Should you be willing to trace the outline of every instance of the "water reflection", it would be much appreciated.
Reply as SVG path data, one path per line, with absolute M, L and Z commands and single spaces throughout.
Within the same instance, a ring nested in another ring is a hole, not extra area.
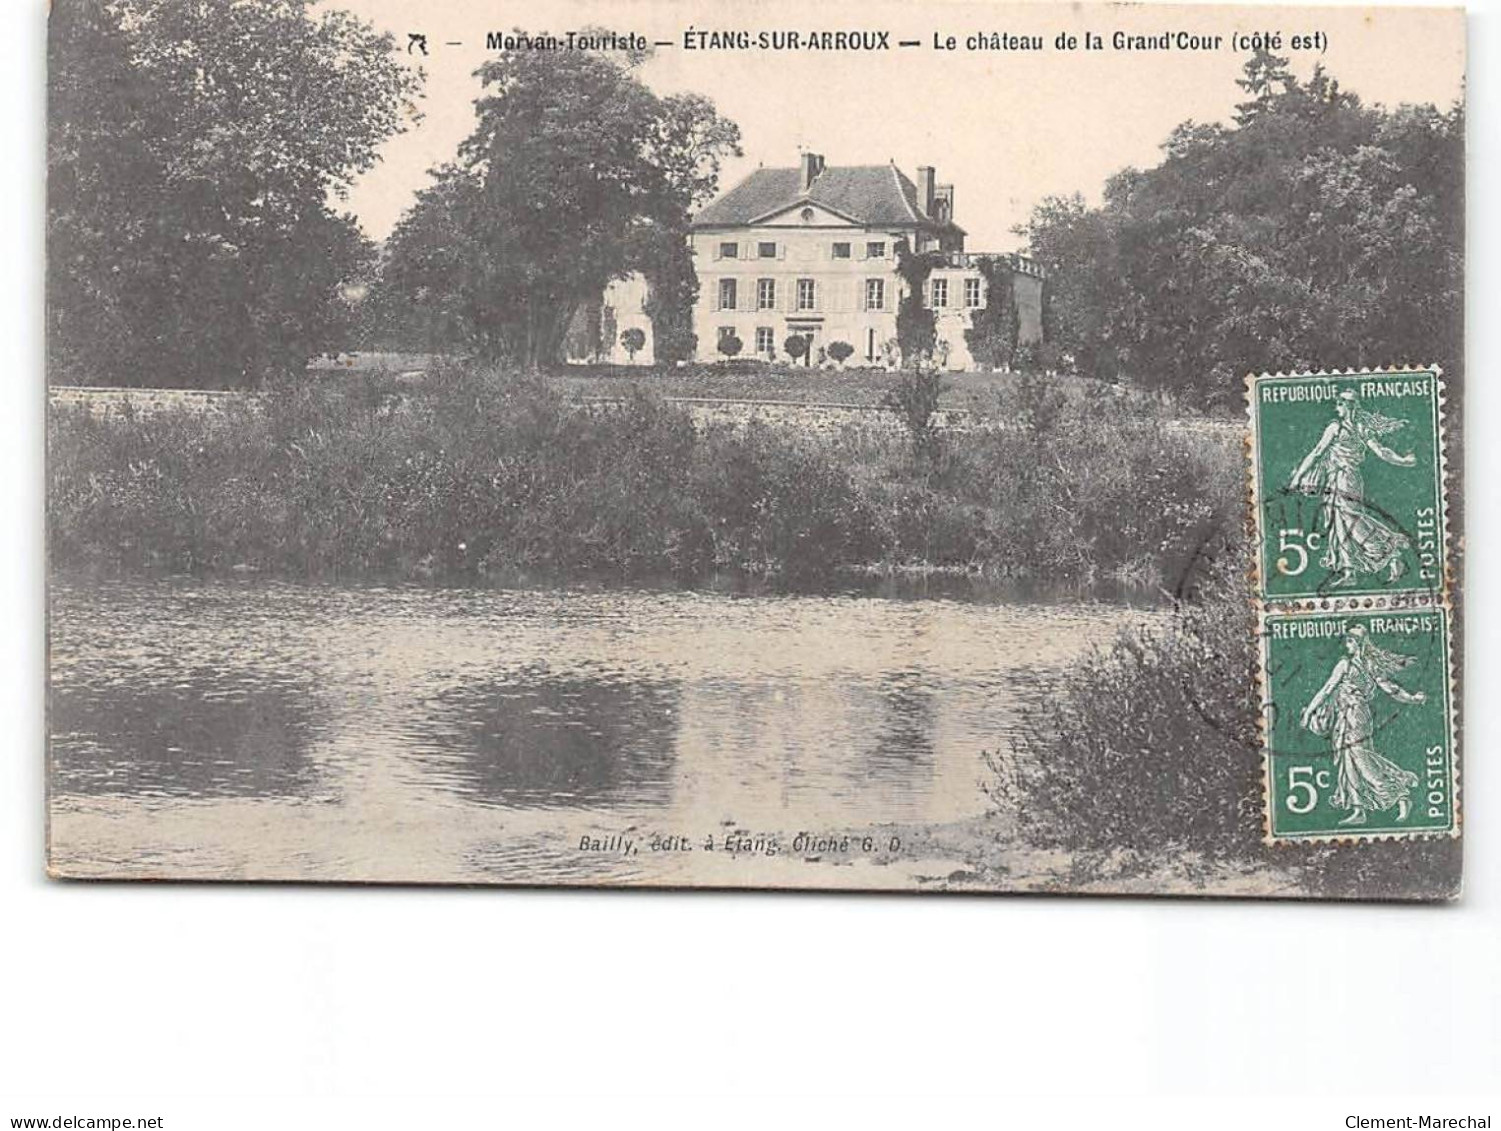
M 937 712 L 932 689 L 926 683 L 922 672 L 909 669 L 885 674 L 879 681 L 879 719 L 867 768 L 873 776 L 912 780 L 915 771 L 925 768 L 931 773 L 935 758 L 934 742 Z
M 678 690 L 675 683 L 647 678 L 627 682 L 531 670 L 504 681 L 476 680 L 445 689 L 428 701 L 429 713 L 412 721 L 411 758 L 436 781 L 478 802 L 509 806 L 608 805 L 628 800 L 638 804 L 665 804 L 670 794 L 677 724 Z
M 1002 747 L 1036 671 L 1061 664 L 1145 614 L 1101 602 L 969 603 L 950 599 L 637 589 L 433 590 L 174 580 L 54 583 L 51 596 L 52 846 L 57 859 L 101 875 L 153 864 L 155 874 L 414 880 L 605 878 L 625 869 L 640 878 L 666 863 L 579 856 L 577 837 L 629 827 L 698 836 L 727 827 L 788 833 L 906 821 L 956 821 L 984 811 L 982 751 Z
M 306 793 L 313 785 L 315 770 L 308 756 L 308 744 L 317 731 L 317 708 L 307 685 L 269 680 L 254 672 L 182 672 L 166 685 L 147 679 L 121 679 L 104 688 L 61 682 L 52 691 L 50 704 L 53 788 L 65 792 L 193 797 L 290 796 Z

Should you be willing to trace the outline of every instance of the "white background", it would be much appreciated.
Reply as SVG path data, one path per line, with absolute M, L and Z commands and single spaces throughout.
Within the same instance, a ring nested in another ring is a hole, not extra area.
M 4 750 L 0 765 L 0 1128 L 16 1115 L 166 1115 L 166 1127 L 545 1125 L 964 1125 L 1343 1127 L 1346 1115 L 1501 1114 L 1501 892 L 1497 884 L 1498 628 L 1498 398 L 1498 82 L 1501 12 L 1485 3 L 1471 19 L 1470 346 L 1468 412 L 1467 896 L 1442 908 L 1024 898 L 723 895 L 55 884 L 42 878 L 42 440 L 43 14 L 25 0 L 5 5 L 4 224 L 6 367 L 0 385 L 3 520 Z

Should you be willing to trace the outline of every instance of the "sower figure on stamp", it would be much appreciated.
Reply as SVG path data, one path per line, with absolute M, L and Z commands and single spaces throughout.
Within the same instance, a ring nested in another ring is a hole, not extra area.
M 1331 586 L 1354 583 L 1357 572 L 1374 573 L 1386 571 L 1388 581 L 1396 581 L 1406 570 L 1402 552 L 1409 546 L 1409 539 L 1371 512 L 1365 501 L 1362 465 L 1368 451 L 1387 463 L 1401 467 L 1415 466 L 1414 453 L 1398 454 L 1377 439 L 1402 427 L 1407 423 L 1361 407 L 1353 391 L 1344 390 L 1336 401 L 1337 419 L 1328 425 L 1316 446 L 1304 458 L 1290 478 L 1291 489 L 1324 496 L 1327 546 L 1319 563 L 1335 573 Z
M 1385 811 L 1396 805 L 1398 822 L 1406 820 L 1410 811 L 1410 791 L 1418 785 L 1419 777 L 1378 753 L 1374 747 L 1371 703 L 1378 688 L 1401 704 L 1421 704 L 1427 700 L 1423 691 L 1408 691 L 1393 681 L 1393 676 L 1411 664 L 1413 657 L 1385 650 L 1370 640 L 1363 625 L 1355 625 L 1348 630 L 1343 641 L 1346 654 L 1338 661 L 1326 682 L 1302 711 L 1299 725 L 1315 734 L 1329 737 L 1337 774 L 1337 786 L 1330 803 L 1336 808 L 1351 810 L 1339 825 L 1365 824 L 1368 810 Z

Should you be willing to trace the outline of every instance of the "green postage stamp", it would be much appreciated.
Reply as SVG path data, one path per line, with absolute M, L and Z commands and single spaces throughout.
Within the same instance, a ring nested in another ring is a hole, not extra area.
M 1264 752 L 1269 805 L 1267 832 L 1271 840 L 1456 833 L 1458 828 L 1449 655 L 1448 611 L 1438 608 L 1263 615 L 1261 622 Z
M 1271 602 L 1369 595 L 1423 599 L 1441 595 L 1445 585 L 1446 545 L 1440 374 L 1436 368 L 1256 377 L 1251 379 L 1252 485 L 1259 538 L 1258 565 L 1261 599 Z
M 1441 374 L 1435 367 L 1394 370 L 1260 376 L 1249 379 L 1251 493 L 1254 516 L 1267 838 L 1272 841 L 1459 834 L 1452 678 L 1450 589 Z

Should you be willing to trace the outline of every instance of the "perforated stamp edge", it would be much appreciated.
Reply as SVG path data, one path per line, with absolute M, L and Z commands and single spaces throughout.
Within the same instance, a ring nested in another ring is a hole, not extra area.
M 1458 738 L 1459 693 L 1453 654 L 1453 537 L 1448 465 L 1447 394 L 1442 368 L 1436 364 L 1248 373 L 1244 382 L 1248 428 L 1243 439 L 1247 480 L 1246 530 L 1251 546 L 1248 582 L 1256 636 L 1256 730 L 1262 762 L 1262 839 L 1267 845 L 1354 844 L 1384 841 L 1457 839 L 1463 835 L 1462 754 Z M 1353 611 L 1404 610 L 1420 608 L 1437 609 L 1445 619 L 1445 674 L 1448 697 L 1447 721 L 1450 757 L 1453 820 L 1451 829 L 1431 831 L 1376 830 L 1290 836 L 1274 834 L 1272 815 L 1274 800 L 1270 738 L 1266 725 L 1269 700 L 1265 615 L 1325 614 L 1346 609 Z M 1321 378 L 1339 379 L 1423 372 L 1434 374 L 1437 434 L 1435 440 L 1441 532 L 1441 583 L 1435 594 L 1353 594 L 1336 598 L 1279 598 L 1268 601 L 1262 591 L 1262 501 L 1260 495 L 1259 440 L 1255 390 L 1264 381 Z

